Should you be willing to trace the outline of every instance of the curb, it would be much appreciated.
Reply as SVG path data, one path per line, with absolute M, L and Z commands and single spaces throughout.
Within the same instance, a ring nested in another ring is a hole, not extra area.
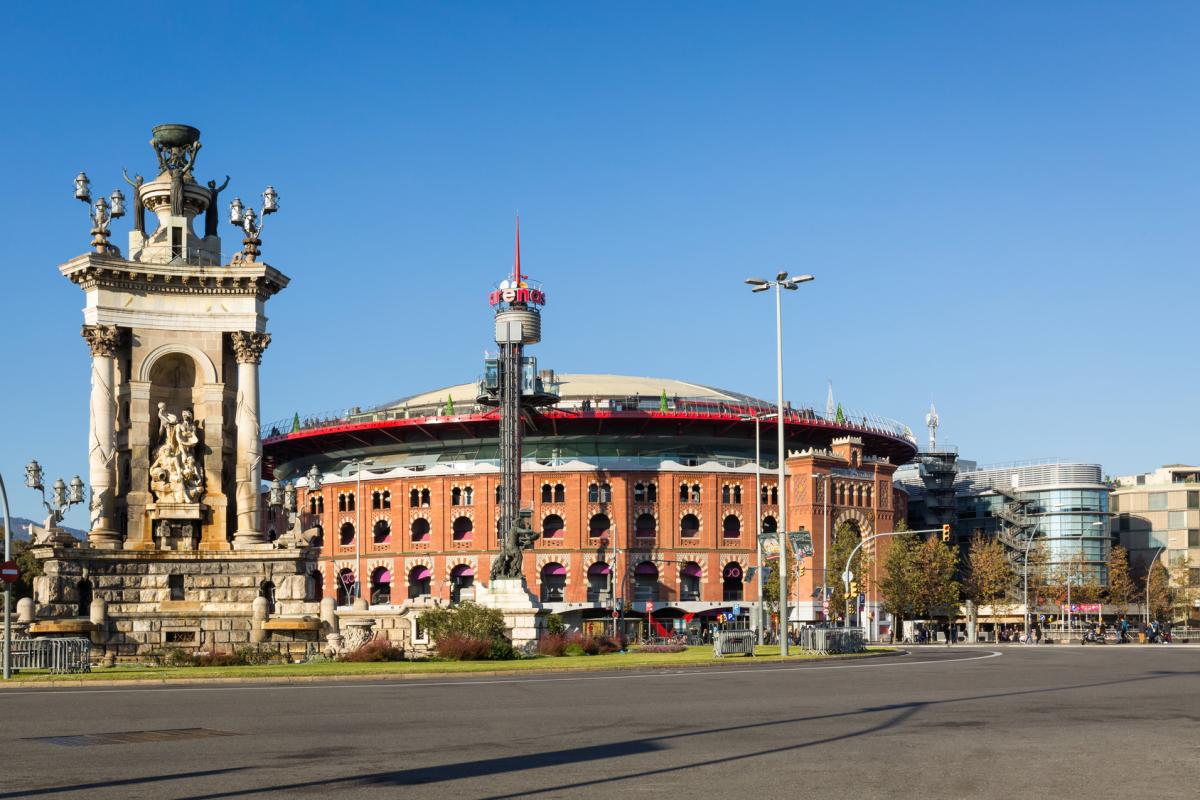
M 860 655 L 830 655 L 783 661 L 776 658 L 761 661 L 757 658 L 720 660 L 680 664 L 670 664 L 561 667 L 455 672 L 394 673 L 383 672 L 366 674 L 173 678 L 148 678 L 77 680 L 79 679 L 14 681 L 0 685 L 0 697 L 6 691 L 65 688 L 102 688 L 152 686 L 232 685 L 245 684 L 279 685 L 342 682 L 399 682 L 454 678 L 543 676 L 594 672 L 656 671 L 704 669 L 740 668 L 751 665 L 763 667 L 832 661 L 856 660 L 907 655 L 910 651 L 897 648 L 887 651 L 870 652 Z

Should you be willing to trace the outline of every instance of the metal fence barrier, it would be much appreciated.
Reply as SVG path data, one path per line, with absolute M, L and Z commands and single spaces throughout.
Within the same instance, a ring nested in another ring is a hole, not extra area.
M 714 657 L 722 657 L 726 655 L 748 655 L 753 656 L 756 637 L 756 633 L 751 630 L 717 630 L 714 635 L 713 641 L 714 651 Z
M 41 638 L 12 640 L 11 663 L 14 670 L 27 669 L 47 669 L 55 673 L 75 673 L 91 671 L 90 651 L 91 643 L 89 639 L 80 637 L 69 638 Z
M 863 628 L 837 628 L 805 627 L 800 629 L 800 646 L 802 650 L 810 651 L 822 654 L 860 653 L 866 651 L 866 640 Z

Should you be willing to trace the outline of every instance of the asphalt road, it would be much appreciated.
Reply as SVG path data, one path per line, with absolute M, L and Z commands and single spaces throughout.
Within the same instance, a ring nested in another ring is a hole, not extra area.
M 831 798 L 1194 798 L 1200 795 L 1200 649 L 1115 647 L 926 649 L 906 656 L 783 667 L 742 667 L 680 671 L 370 683 L 0 691 L 2 773 L 0 797 L 135 798 L 367 797 L 476 798 L 640 797 Z

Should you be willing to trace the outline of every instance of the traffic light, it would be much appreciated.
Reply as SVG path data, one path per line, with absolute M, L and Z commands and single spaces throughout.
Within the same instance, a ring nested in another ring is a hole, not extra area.
M 850 595 L 858 595 L 858 584 L 856 580 L 852 580 L 850 583 Z
M 943 524 L 942 529 L 941 540 L 947 543 L 951 541 L 951 524 Z
M 746 582 L 752 582 L 754 578 L 757 571 L 757 567 L 752 566 L 747 568 L 745 578 Z
M 798 567 L 798 576 L 803 577 L 806 572 L 806 566 L 802 561 Z

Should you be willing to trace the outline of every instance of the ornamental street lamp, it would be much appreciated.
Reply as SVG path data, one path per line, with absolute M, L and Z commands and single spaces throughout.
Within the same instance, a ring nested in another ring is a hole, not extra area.
M 42 497 L 42 502 L 48 514 L 44 527 L 49 531 L 57 527 L 71 506 L 84 502 L 84 494 L 85 484 L 77 474 L 71 481 L 69 485 L 64 482 L 62 478 L 58 478 L 51 488 L 51 499 L 47 500 L 44 482 L 44 472 L 40 464 L 34 459 L 26 467 L 26 486 L 40 492 Z
M 262 212 L 260 217 L 252 207 L 245 207 L 238 196 L 231 203 L 229 220 L 231 224 L 242 229 L 245 235 L 243 239 L 243 248 L 240 258 L 235 257 L 235 261 L 254 262 L 260 253 L 261 236 L 266 216 L 277 212 L 279 197 L 273 186 L 268 185 L 262 195 Z
M 110 196 L 111 202 L 103 197 L 97 198 L 93 206 L 90 188 L 90 182 L 84 171 L 76 175 L 74 197 L 89 206 L 89 217 L 92 223 L 91 234 L 93 238 L 91 243 L 97 253 L 119 255 L 119 249 L 108 241 L 110 233 L 108 226 L 113 219 L 119 219 L 125 215 L 125 197 L 119 188 L 114 190 Z
M 776 295 L 777 395 L 777 417 L 778 479 L 780 495 L 780 529 L 782 538 L 787 536 L 787 495 L 785 478 L 786 456 L 784 437 L 784 423 L 781 303 L 781 289 L 798 290 L 798 284 L 812 281 L 815 277 L 807 274 L 790 278 L 786 271 L 780 271 L 773 282 L 758 278 L 749 278 L 744 282 L 752 287 L 751 291 L 756 293 L 766 291 L 773 287 Z M 779 615 L 781 631 L 780 640 L 780 652 L 785 658 L 788 654 L 787 577 L 787 548 L 781 540 L 779 563 L 779 590 L 780 596 Z

